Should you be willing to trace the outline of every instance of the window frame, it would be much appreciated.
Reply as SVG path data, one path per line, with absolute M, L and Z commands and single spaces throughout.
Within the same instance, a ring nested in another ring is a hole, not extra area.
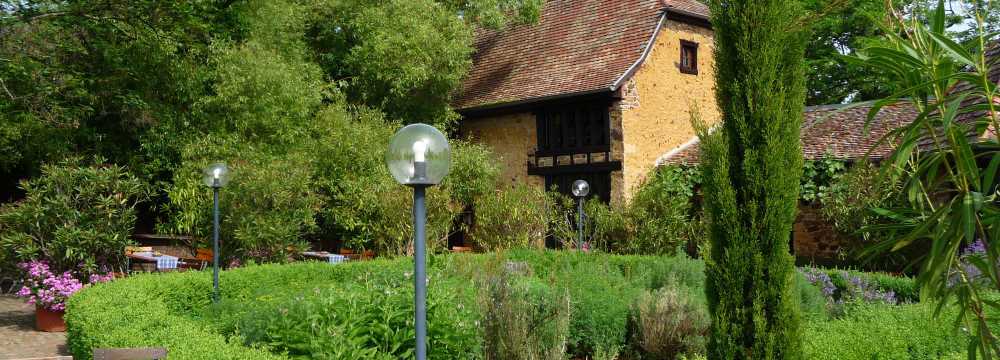
M 680 40 L 680 56 L 679 67 L 681 73 L 693 75 L 698 75 L 699 71 L 698 66 L 698 57 L 699 44 L 696 42 L 685 40 Z M 686 54 L 691 54 L 691 66 L 685 66 L 684 64 L 687 57 Z

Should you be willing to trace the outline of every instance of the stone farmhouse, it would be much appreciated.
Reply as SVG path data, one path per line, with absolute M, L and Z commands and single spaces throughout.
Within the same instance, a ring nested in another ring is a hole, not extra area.
M 515 27 L 502 32 L 482 31 L 477 35 L 473 67 L 452 104 L 463 117 L 458 134 L 488 145 L 503 158 L 503 177 L 508 181 L 566 190 L 575 179 L 588 179 L 595 195 L 606 201 L 619 202 L 628 200 L 632 190 L 641 184 L 663 154 L 688 142 L 694 135 L 690 115 L 695 108 L 705 122 L 711 124 L 719 120 L 714 94 L 713 40 L 707 7 L 695 0 L 548 0 L 542 12 L 539 23 Z
M 699 157 L 698 139 L 690 121 L 694 115 L 710 126 L 720 121 L 714 86 L 713 36 L 707 7 L 695 0 L 548 0 L 537 24 L 517 26 L 500 32 L 482 29 L 477 35 L 472 69 L 453 100 L 453 106 L 462 116 L 457 135 L 490 146 L 502 159 L 502 176 L 509 183 L 522 183 L 567 192 L 572 181 L 583 178 L 592 184 L 592 194 L 610 203 L 625 203 L 656 167 L 667 165 L 696 165 Z M 890 155 L 893 144 L 879 143 L 884 134 L 913 121 L 917 114 L 908 103 L 884 107 L 865 131 L 869 106 L 843 105 L 806 107 L 801 131 L 803 154 L 806 160 L 833 158 L 851 162 L 865 159 L 876 162 Z M 844 240 L 821 219 L 818 209 L 807 205 L 801 207 L 792 237 L 792 248 L 800 258 L 835 259 Z M 987 56 L 1000 58 L 1000 46 L 994 46 Z M 1000 61 L 996 61 L 996 80 L 1000 84 Z

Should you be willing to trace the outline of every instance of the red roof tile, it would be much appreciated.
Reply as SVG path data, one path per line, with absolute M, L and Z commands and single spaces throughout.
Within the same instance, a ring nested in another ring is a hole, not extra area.
M 584 93 L 613 90 L 641 58 L 657 28 L 664 10 L 672 10 L 686 15 L 707 19 L 709 9 L 695 0 L 547 0 L 538 24 L 516 26 L 502 31 L 480 30 L 477 34 L 472 68 L 453 101 L 453 106 L 460 110 Z
M 894 144 L 890 142 L 878 142 L 888 133 L 913 121 L 918 114 L 910 103 L 904 102 L 884 107 L 870 125 L 869 131 L 864 131 L 870 105 L 851 107 L 844 105 L 823 106 L 806 108 L 801 133 L 803 157 L 807 160 L 817 160 L 827 157 L 845 160 L 855 160 L 865 158 L 875 160 L 884 158 L 891 154 Z M 688 144 L 672 151 L 659 159 L 657 165 L 693 165 L 699 163 L 700 149 L 696 139 Z

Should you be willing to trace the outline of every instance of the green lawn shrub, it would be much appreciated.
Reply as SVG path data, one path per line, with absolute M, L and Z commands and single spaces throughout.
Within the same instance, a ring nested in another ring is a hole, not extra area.
M 633 313 L 635 346 L 644 359 L 659 360 L 675 359 L 679 356 L 692 356 L 705 353 L 705 339 L 709 326 L 709 318 L 703 297 L 693 296 L 689 293 L 697 290 L 680 287 L 669 286 L 656 290 L 647 290 L 635 302 Z
M 475 219 L 473 224 L 469 227 L 468 232 L 472 242 L 478 250 L 489 252 L 528 247 L 543 248 L 547 230 L 547 222 L 544 195 L 540 190 L 523 184 L 519 184 L 511 187 L 505 187 L 490 194 L 485 194 L 476 199 L 474 209 Z
M 165 346 L 179 359 L 327 358 L 332 359 L 391 359 L 412 355 L 412 262 L 405 258 L 333 265 L 317 262 L 243 267 L 221 273 L 222 302 L 214 306 L 211 301 L 211 272 L 140 275 L 87 288 L 71 298 L 68 305 L 69 347 L 76 358 L 88 358 L 93 347 Z M 505 253 L 440 255 L 429 257 L 429 356 L 434 359 L 518 358 L 517 349 L 533 348 L 536 358 L 584 358 L 599 359 L 653 357 L 674 352 L 693 359 L 701 355 L 699 314 L 706 314 L 703 262 L 683 257 L 622 256 L 519 249 Z M 842 319 L 830 320 L 825 316 L 807 317 L 810 334 L 805 351 L 847 353 L 842 347 L 853 347 L 850 338 L 831 343 L 817 338 L 838 334 L 821 323 L 837 328 L 856 323 L 868 329 L 855 336 L 908 331 L 923 344 L 915 348 L 933 354 L 962 350 L 962 336 L 940 330 L 950 324 L 921 318 L 929 309 L 915 305 L 850 305 Z M 816 308 L 817 291 L 801 283 L 797 286 L 802 309 Z M 906 352 L 910 341 L 889 342 L 884 353 Z M 647 334 L 665 330 L 673 337 L 643 337 L 643 325 Z M 906 320 L 916 322 L 911 328 L 900 327 Z M 657 329 L 653 324 L 673 325 Z M 645 339 L 647 351 L 638 345 Z M 865 323 L 869 317 L 879 322 Z
M 87 274 L 124 267 L 124 247 L 132 243 L 131 235 L 136 221 L 136 206 L 149 198 L 149 187 L 121 166 L 97 164 L 90 165 L 79 159 L 71 159 L 58 164 L 42 166 L 42 176 L 20 183 L 27 196 L 22 201 L 0 206 L 0 246 L 5 261 L 45 260 L 58 273 L 69 270 L 82 271 Z
M 330 107 L 316 116 L 316 125 L 320 134 L 312 147 L 317 163 L 315 176 L 318 188 L 324 196 L 324 203 L 320 214 L 321 232 L 328 240 L 344 240 L 344 246 L 356 250 L 371 250 L 381 255 L 397 256 L 409 253 L 412 230 L 412 190 L 395 182 L 385 164 L 386 145 L 400 124 L 388 120 L 381 113 L 368 109 L 355 109 L 349 113 Z M 451 204 L 449 188 L 444 186 L 430 188 L 427 194 L 427 231 L 428 247 L 433 250 L 443 248 L 454 217 L 458 209 Z M 466 158 L 456 154 L 455 160 Z
M 853 270 L 847 270 L 827 269 L 826 272 L 837 289 L 835 296 L 838 299 L 844 297 L 851 287 L 851 278 L 861 279 L 875 289 L 884 292 L 892 292 L 899 302 L 918 302 L 920 289 L 915 280 L 909 277 L 895 276 L 884 273 L 872 273 Z
M 627 205 L 609 205 L 595 199 L 588 200 L 585 205 L 586 218 L 584 236 L 594 249 L 618 254 L 641 255 L 671 255 L 690 244 L 697 244 L 704 236 L 704 225 L 692 209 L 693 188 L 700 173 L 696 168 L 669 167 L 650 173 L 647 180 L 641 185 Z M 578 209 L 575 200 L 551 191 L 549 197 L 551 234 L 566 248 L 574 248 L 578 237 L 575 223 Z
M 968 336 L 957 332 L 949 320 L 951 316 L 944 314 L 936 321 L 934 317 L 934 306 L 930 304 L 912 304 L 896 305 L 869 303 L 853 303 L 846 309 L 844 317 L 835 320 L 806 322 L 803 331 L 802 338 L 804 342 L 804 358 L 819 360 L 913 359 L 918 360 L 965 358 L 963 351 L 968 344 Z
M 320 195 L 313 189 L 311 177 L 315 164 L 304 149 L 285 151 L 261 145 L 253 145 L 235 137 L 204 138 L 184 148 L 184 165 L 174 173 L 174 183 L 169 190 L 171 223 L 163 225 L 162 231 L 193 234 L 200 239 L 210 239 L 212 228 L 212 190 L 203 183 L 203 169 L 215 162 L 226 161 L 231 173 L 231 181 L 221 190 L 220 199 L 221 220 L 220 235 L 223 240 L 222 260 L 286 261 L 292 252 L 307 249 L 306 236 L 317 229 L 316 216 L 321 204 Z
M 479 282 L 479 309 L 482 314 L 483 344 L 483 355 L 486 360 L 502 360 L 566 359 L 567 336 L 570 332 L 570 295 L 566 291 L 540 281 L 508 271 L 501 271 L 487 276 Z M 466 358 L 472 358 L 472 352 L 466 354 Z
M 823 295 L 822 291 L 818 286 L 814 285 L 800 272 L 796 274 L 796 285 L 800 299 L 800 310 L 804 318 L 809 319 L 825 319 L 829 317 L 830 313 L 829 308 L 832 304 L 829 301 L 827 297 Z

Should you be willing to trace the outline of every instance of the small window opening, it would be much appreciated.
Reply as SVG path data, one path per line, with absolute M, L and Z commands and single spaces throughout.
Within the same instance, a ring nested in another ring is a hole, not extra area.
M 680 69 L 682 73 L 696 75 L 698 74 L 698 44 L 693 42 L 681 40 L 681 52 Z

